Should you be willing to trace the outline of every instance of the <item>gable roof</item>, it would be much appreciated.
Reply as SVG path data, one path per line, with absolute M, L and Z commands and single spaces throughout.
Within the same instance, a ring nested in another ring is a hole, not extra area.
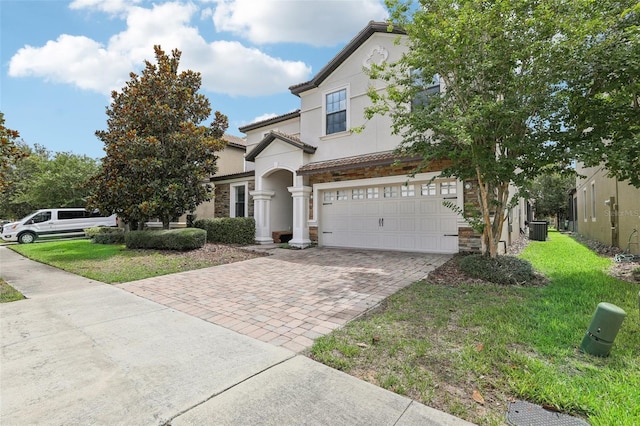
M 270 145 L 273 141 L 277 139 L 301 149 L 306 153 L 315 153 L 316 147 L 307 144 L 303 142 L 295 136 L 272 130 L 246 155 L 245 160 L 253 162 L 260 153 Z
M 298 118 L 300 115 L 300 109 L 278 116 L 263 120 L 240 127 L 238 130 L 244 133 L 248 131 L 252 130 L 268 125 L 274 124 L 294 118 Z
M 228 134 L 225 133 L 222 138 L 226 143 L 226 146 L 228 146 L 244 150 L 246 151 L 246 140 L 240 137 Z
M 380 22 L 370 21 L 368 25 L 345 46 L 312 80 L 289 87 L 289 90 L 295 95 L 299 96 L 300 93 L 317 87 L 334 71 L 369 38 L 376 33 L 386 33 L 403 35 L 407 33 L 395 25 L 389 32 L 389 24 L 385 22 Z

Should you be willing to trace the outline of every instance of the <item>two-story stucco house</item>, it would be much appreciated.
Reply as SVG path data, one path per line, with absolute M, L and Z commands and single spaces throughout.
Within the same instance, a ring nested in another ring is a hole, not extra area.
M 450 178 L 438 178 L 443 164 L 432 164 L 430 169 L 413 177 L 407 177 L 419 162 L 420 158 L 398 158 L 393 152 L 401 142 L 400 138 L 391 134 L 391 123 L 389 117 L 379 116 L 365 123 L 364 110 L 371 102 L 367 94 L 370 84 L 383 91 L 383 82 L 371 80 L 364 70 L 373 63 L 398 60 L 407 47 L 396 43 L 401 31 L 388 32 L 386 23 L 371 22 L 326 65 L 312 80 L 289 87 L 292 94 L 300 98 L 300 109 L 283 115 L 241 127 L 240 131 L 246 134 L 246 161 L 254 165 L 253 174 L 249 172 L 212 178 L 216 188 L 216 211 L 229 210 L 228 216 L 251 215 L 250 206 L 238 210 L 239 200 L 246 203 L 250 194 L 256 225 L 256 242 L 271 243 L 283 233 L 291 233 L 290 246 L 307 247 L 314 241 L 323 246 L 447 253 L 479 250 L 480 238 L 459 215 L 442 204 L 446 200 L 463 208 L 465 201 L 472 202 L 476 199 L 475 185 Z M 524 225 L 523 209 L 517 209 L 510 215 L 511 229 L 516 235 Z M 512 241 L 505 226 L 504 241 Z M 351 129 L 365 125 L 360 133 Z

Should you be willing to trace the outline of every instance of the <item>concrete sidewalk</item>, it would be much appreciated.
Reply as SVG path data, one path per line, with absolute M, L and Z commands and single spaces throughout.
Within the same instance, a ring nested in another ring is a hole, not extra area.
M 29 299 L 0 305 L 0 425 L 52 424 L 149 425 L 361 425 L 464 425 L 468 423 L 330 368 L 283 348 L 270 345 L 136 296 L 109 285 L 93 281 L 28 260 L 4 247 L 0 247 L 0 275 Z

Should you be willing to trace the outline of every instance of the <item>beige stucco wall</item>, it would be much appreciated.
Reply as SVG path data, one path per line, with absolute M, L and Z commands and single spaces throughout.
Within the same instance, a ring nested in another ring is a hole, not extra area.
M 243 149 L 232 146 L 227 146 L 226 148 L 218 153 L 218 159 L 216 163 L 218 167 L 216 174 L 218 176 L 242 172 L 244 171 L 244 157 L 245 151 Z
M 245 149 L 234 146 L 228 144 L 225 148 L 217 153 L 218 158 L 216 162 L 218 169 L 215 176 L 222 176 L 245 171 L 244 159 Z M 195 214 L 198 219 L 208 218 L 215 218 L 215 200 L 212 198 L 211 200 L 203 203 L 196 207 Z M 186 222 L 186 214 L 179 218 L 179 222 Z
M 577 223 L 577 232 L 585 237 L 610 245 L 626 249 L 631 235 L 634 229 L 640 230 L 640 189 L 606 176 L 606 170 L 600 167 L 585 168 L 578 164 L 577 173 L 585 177 L 578 177 L 576 185 L 577 207 L 578 218 Z M 629 247 L 634 254 L 640 254 L 640 249 L 637 244 L 633 244 Z M 610 197 L 614 197 L 614 206 L 604 204 Z M 638 236 L 631 241 L 638 243 Z
M 300 126 L 299 117 L 294 117 L 296 118 L 286 120 L 273 124 L 264 126 L 257 129 L 251 130 L 246 132 L 247 153 L 250 153 L 253 148 L 265 138 L 265 134 L 273 130 L 289 135 L 298 137 L 300 134 Z
M 382 47 L 388 55 L 387 62 L 396 62 L 405 49 L 401 46 L 395 45 L 397 35 L 380 33 L 376 33 L 367 40 L 328 77 L 318 88 L 301 93 L 301 120 L 300 137 L 302 141 L 318 147 L 312 161 L 321 161 L 396 149 L 401 141 L 400 137 L 391 135 L 391 119 L 387 116 L 376 116 L 374 120 L 366 121 L 364 115 L 364 109 L 372 104 L 367 94 L 369 86 L 382 87 L 381 82 L 373 81 L 363 72 L 364 63 L 367 58 L 376 56 Z M 327 94 L 347 88 L 347 131 L 330 135 L 325 135 L 324 99 Z M 352 132 L 348 130 L 365 125 L 363 132 L 358 133 Z

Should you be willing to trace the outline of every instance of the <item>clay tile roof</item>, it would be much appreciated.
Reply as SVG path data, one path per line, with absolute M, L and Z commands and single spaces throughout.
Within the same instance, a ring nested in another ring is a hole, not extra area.
M 402 162 L 421 159 L 421 157 L 410 157 L 398 155 L 391 151 L 377 153 L 343 158 L 334 160 L 330 160 L 306 164 L 297 170 L 298 175 L 310 175 L 327 171 L 345 170 L 359 168 L 382 165 L 388 165 L 398 161 Z
M 316 151 L 316 147 L 312 146 L 301 141 L 298 137 L 281 132 L 272 130 L 246 155 L 245 159 L 248 161 L 254 161 L 257 156 L 276 139 L 280 140 L 301 149 L 307 153 L 313 153 Z
M 269 125 L 275 124 L 289 119 L 295 118 L 300 116 L 300 109 L 278 116 L 270 118 L 253 123 L 244 126 L 239 128 L 238 130 L 244 133 L 248 131 L 256 129 L 264 126 Z
M 240 137 L 224 133 L 223 137 L 223 141 L 224 139 L 226 141 L 228 146 L 230 146 L 246 150 L 246 140 Z

